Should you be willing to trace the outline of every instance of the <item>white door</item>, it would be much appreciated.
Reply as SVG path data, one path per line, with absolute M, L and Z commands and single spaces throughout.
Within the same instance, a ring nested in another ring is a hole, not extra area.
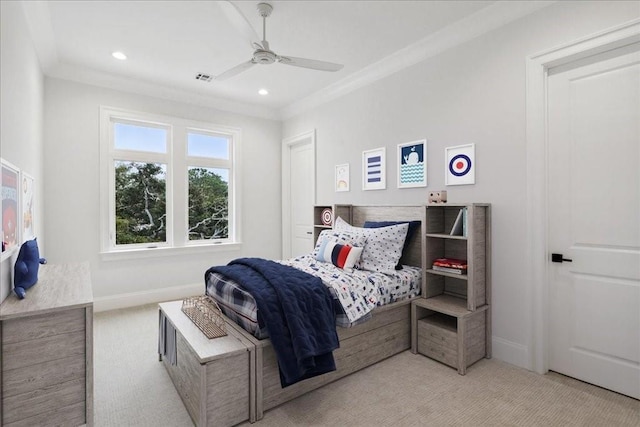
M 284 140 L 282 161 L 283 167 L 282 186 L 283 200 L 283 259 L 311 252 L 313 248 L 313 207 L 315 203 L 315 130 Z
M 549 369 L 636 398 L 640 398 L 640 52 L 637 44 L 608 52 L 550 71 L 548 82 L 548 191 L 549 215 L 548 230 L 549 254 L 558 253 L 570 261 L 549 264 L 549 361 Z
M 291 147 L 291 181 L 291 197 L 290 201 L 291 213 L 291 257 L 304 254 L 311 252 L 313 248 L 313 216 L 314 192 L 313 190 L 314 180 L 312 175 L 314 158 L 313 153 L 313 146 L 309 143 L 300 143 Z

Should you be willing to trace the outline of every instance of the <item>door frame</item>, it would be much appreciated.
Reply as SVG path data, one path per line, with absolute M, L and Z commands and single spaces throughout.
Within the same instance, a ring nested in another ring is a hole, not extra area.
M 291 149 L 295 146 L 309 141 L 311 145 L 313 159 L 312 162 L 312 185 L 313 189 L 312 202 L 316 204 L 316 130 L 315 129 L 290 137 L 283 139 L 282 144 L 282 258 L 285 259 L 291 256 L 291 196 L 291 184 L 290 173 Z
M 548 146 L 548 99 L 547 95 L 549 70 L 581 59 L 640 41 L 640 19 L 636 19 L 623 24 L 558 47 L 527 57 L 526 64 L 526 136 L 527 172 L 526 222 L 527 226 L 526 249 L 527 262 L 526 279 L 526 300 L 531 302 L 531 309 L 528 316 L 529 332 L 527 360 L 528 368 L 541 374 L 548 372 L 549 328 L 548 320 L 549 314 L 548 288 L 549 284 L 547 223 L 548 225 L 548 164 L 547 160 Z

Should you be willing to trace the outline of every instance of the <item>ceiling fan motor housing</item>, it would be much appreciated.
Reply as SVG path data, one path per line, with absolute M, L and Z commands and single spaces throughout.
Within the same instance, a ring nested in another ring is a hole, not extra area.
M 260 64 L 270 64 L 275 62 L 276 60 L 276 54 L 270 51 L 262 50 L 256 50 L 254 53 L 253 58 L 254 62 Z

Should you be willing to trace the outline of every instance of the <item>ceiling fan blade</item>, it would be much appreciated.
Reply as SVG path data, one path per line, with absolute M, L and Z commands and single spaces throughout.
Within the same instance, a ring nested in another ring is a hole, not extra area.
M 250 68 L 255 64 L 252 59 L 248 61 L 240 64 L 224 72 L 215 78 L 215 80 L 224 80 L 234 76 Z
M 256 43 L 261 41 L 261 39 L 255 31 L 247 19 L 233 2 L 229 1 L 218 1 L 217 3 L 226 17 L 235 29 L 251 44 Z
M 312 69 L 316 70 L 336 72 L 342 69 L 345 65 L 323 61 L 301 58 L 294 57 L 288 56 L 280 56 L 278 60 L 281 63 L 289 65 Z

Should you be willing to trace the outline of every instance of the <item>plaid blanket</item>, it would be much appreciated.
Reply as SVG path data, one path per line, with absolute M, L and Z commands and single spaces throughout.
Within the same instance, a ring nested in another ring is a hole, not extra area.
M 225 277 L 218 273 L 213 272 L 209 276 L 206 286 L 206 293 L 214 298 L 225 315 L 257 338 L 262 339 L 268 338 L 268 332 L 260 317 L 258 315 L 257 305 L 254 298 L 234 281 Z M 336 325 L 348 328 L 367 321 L 371 316 L 370 312 L 354 322 L 350 322 L 342 306 L 335 295 L 333 288 L 329 288 L 332 295 L 334 311 L 336 316 Z

